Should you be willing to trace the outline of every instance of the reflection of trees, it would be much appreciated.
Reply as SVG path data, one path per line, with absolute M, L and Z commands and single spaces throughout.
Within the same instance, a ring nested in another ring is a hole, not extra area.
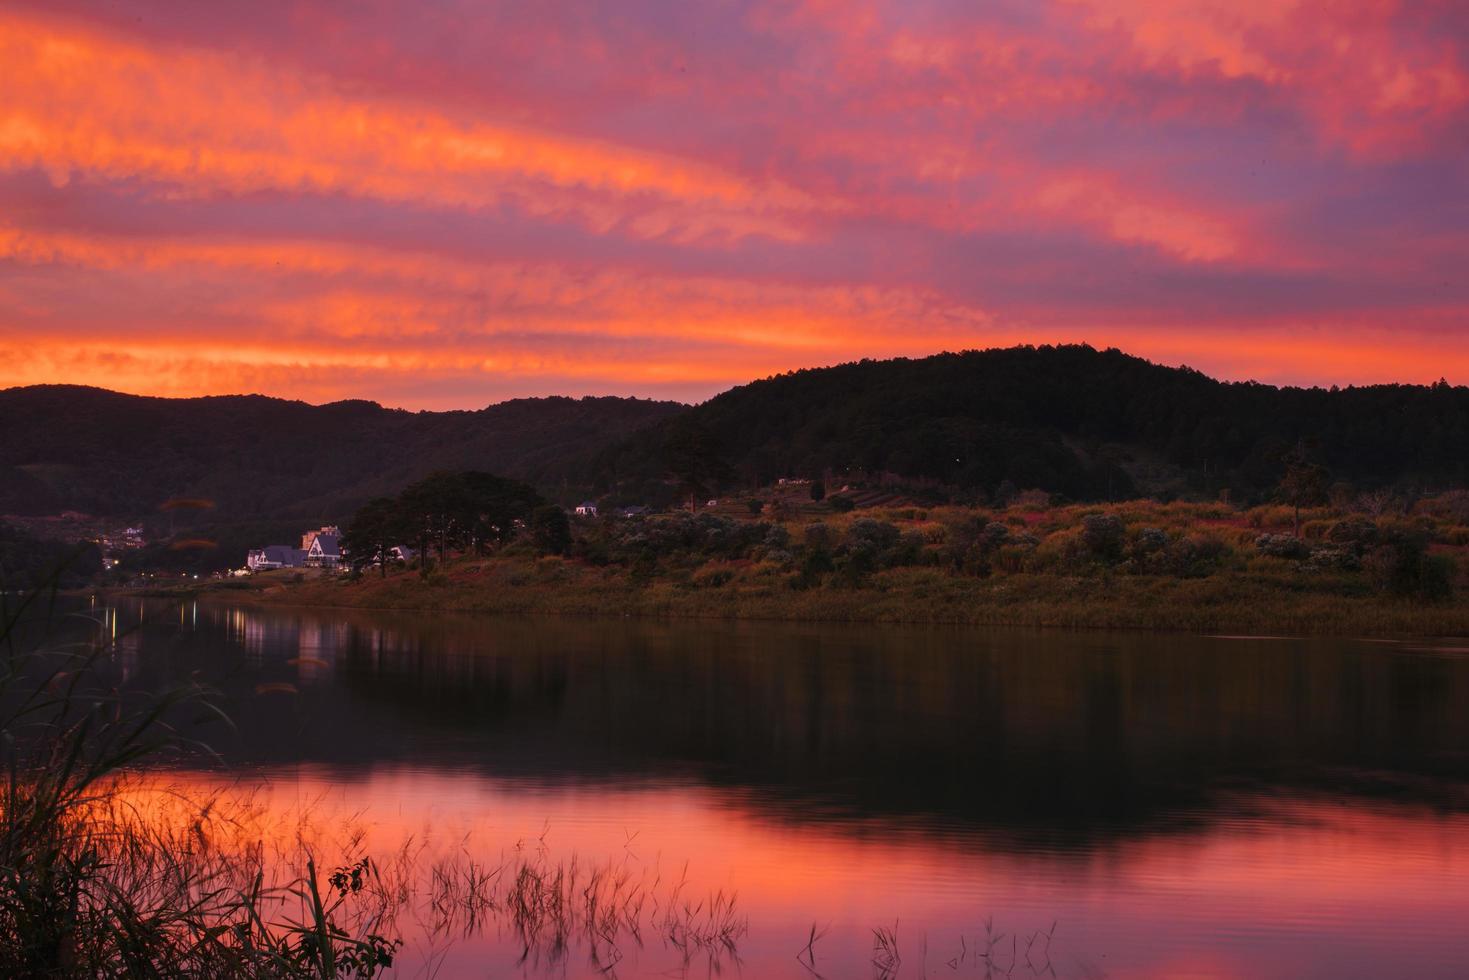
M 694 771 L 715 782 L 766 789 L 788 798 L 820 795 L 865 812 L 928 810 L 969 818 L 1077 829 L 1169 819 L 1208 802 L 1222 782 L 1338 786 L 1348 772 L 1373 773 L 1373 785 L 1424 793 L 1469 779 L 1469 665 L 1339 642 L 1233 642 L 1190 638 L 664 624 L 443 620 L 400 625 L 395 642 L 373 649 L 348 643 L 341 675 L 354 696 L 410 723 L 473 732 L 485 750 L 479 764 L 492 771 L 585 772 L 589 757 L 613 773 Z
M 1324 641 L 1246 642 L 1160 636 L 512 619 L 269 610 L 258 634 L 294 637 L 290 651 L 231 674 L 226 656 L 211 657 L 238 702 L 239 755 L 258 760 L 299 758 L 351 766 L 392 759 L 547 780 L 677 775 L 745 791 L 788 814 L 819 805 L 824 816 L 929 812 L 968 824 L 1077 839 L 1213 813 L 1221 786 L 1339 789 L 1350 777 L 1356 789 L 1464 806 L 1469 762 L 1469 661 L 1404 654 L 1373 645 Z M 330 646 L 331 682 L 304 686 L 296 699 L 249 697 L 260 680 L 297 680 L 289 658 Z

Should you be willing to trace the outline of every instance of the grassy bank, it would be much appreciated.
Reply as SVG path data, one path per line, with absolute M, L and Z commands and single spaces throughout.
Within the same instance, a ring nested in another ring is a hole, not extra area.
M 524 539 L 485 555 L 452 555 L 429 570 L 397 567 L 384 579 L 374 569 L 352 577 L 277 573 L 208 586 L 205 592 L 265 603 L 531 614 L 1040 626 L 1254 633 L 1469 635 L 1469 528 L 1457 511 L 1433 510 L 1374 517 L 1325 507 L 1301 513 L 1277 506 L 1240 511 L 1225 505 L 1138 503 L 990 511 L 950 508 L 801 514 L 785 520 L 706 514 L 581 523 L 564 554 L 542 554 Z
M 1086 628 L 1121 628 L 1236 633 L 1469 635 L 1469 609 L 1461 602 L 1427 604 L 1366 594 L 1342 578 L 1304 580 L 1288 573 L 1229 574 L 1190 580 L 1112 576 L 1082 577 L 1027 573 L 978 580 L 929 569 L 902 569 L 878 573 L 863 587 L 796 591 L 779 582 L 740 581 L 709 589 L 663 581 L 637 583 L 624 573 L 545 559 L 529 564 L 514 560 L 490 560 L 459 564 L 426 582 L 410 572 L 379 579 L 260 583 L 249 589 L 205 590 L 204 595 L 275 604 L 525 614 L 751 619 L 764 620 L 998 625 Z

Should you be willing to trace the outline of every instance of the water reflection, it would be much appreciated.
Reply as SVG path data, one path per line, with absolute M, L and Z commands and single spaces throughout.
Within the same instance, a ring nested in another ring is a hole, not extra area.
M 283 810 L 303 799 L 369 820 L 382 843 L 416 835 L 496 851 L 545 831 L 567 852 L 689 868 L 701 888 L 739 890 L 753 924 L 742 954 L 751 975 L 806 975 L 794 959 L 813 922 L 829 923 L 830 977 L 872 973 L 872 928 L 897 919 L 908 957 L 901 975 L 921 975 L 913 954 L 926 935 L 930 971 L 982 941 L 983 917 L 996 915 L 1009 935 L 1031 936 L 1060 919 L 1058 975 L 1281 976 L 1453 975 L 1469 969 L 1461 924 L 1469 893 L 1469 660 L 1446 645 L 1250 640 L 1053 632 L 860 629 L 756 624 L 552 621 L 191 606 L 178 613 L 131 604 L 101 627 L 124 624 L 113 667 L 127 683 L 147 687 L 200 670 L 223 690 L 238 730 L 213 732 L 212 742 Z M 620 963 L 623 976 L 676 968 L 652 953 Z

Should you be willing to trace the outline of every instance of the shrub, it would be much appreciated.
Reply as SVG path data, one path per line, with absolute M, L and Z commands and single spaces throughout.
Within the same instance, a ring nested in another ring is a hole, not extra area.
M 791 537 L 788 529 L 782 525 L 771 525 L 765 533 L 762 543 L 766 549 L 784 549 L 789 546 Z
M 926 544 L 941 545 L 946 542 L 949 531 L 946 525 L 938 523 L 926 524 L 920 529 Z
M 569 518 L 561 507 L 553 505 L 545 505 L 535 509 L 530 516 L 530 534 L 535 547 L 541 554 L 565 555 L 570 549 L 572 537 Z
M 1378 525 L 1364 516 L 1353 515 L 1338 521 L 1330 526 L 1325 535 L 1326 540 L 1336 545 L 1349 547 L 1359 553 L 1378 539 Z
M 1452 596 L 1455 564 L 1448 556 L 1428 554 L 1425 541 L 1420 535 L 1406 534 L 1373 548 L 1362 561 L 1374 588 L 1380 592 L 1401 597 L 1433 602 L 1446 600 Z
M 697 588 L 718 588 L 724 586 L 735 578 L 735 570 L 725 563 L 719 562 L 710 562 L 696 570 L 691 577 L 691 584 Z
M 1301 529 L 1301 536 L 1307 540 L 1316 541 L 1325 540 L 1331 528 L 1335 526 L 1334 522 L 1322 519 L 1303 522 Z
M 834 538 L 830 526 L 822 522 L 816 522 L 807 526 L 804 531 L 804 543 L 808 549 L 828 550 L 834 545 Z
M 1050 508 L 1052 503 L 1051 495 L 1046 491 L 1038 489 L 1028 489 L 1016 495 L 1010 502 L 1011 506 L 1033 511 L 1046 510 Z
M 1111 514 L 1090 514 L 1083 519 L 1082 540 L 1089 553 L 1094 559 L 1107 563 L 1115 562 L 1122 557 L 1124 541 L 1124 527 L 1120 518 Z
M 921 560 L 924 549 L 924 536 L 920 531 L 910 530 L 902 533 L 895 544 L 882 555 L 881 562 L 885 567 L 893 567 L 917 564 Z
M 1255 543 L 1258 552 L 1264 556 L 1292 560 L 1303 560 L 1310 556 L 1310 548 L 1304 541 L 1288 534 L 1267 534 L 1257 536 Z
M 855 503 L 850 497 L 838 495 L 829 497 L 827 501 L 832 510 L 838 513 L 848 513 L 855 509 Z
M 1469 490 L 1453 490 L 1418 502 L 1415 511 L 1459 524 L 1469 524 Z
M 798 589 L 807 589 L 815 587 L 820 584 L 823 577 L 833 571 L 835 566 L 830 553 L 823 548 L 809 549 L 802 559 L 797 573 L 792 580 L 792 587 Z
M 1355 571 L 1361 567 L 1357 551 L 1351 547 L 1334 546 L 1336 547 L 1320 547 L 1312 549 L 1309 557 L 1303 564 L 1303 568 L 1310 571 Z
M 849 526 L 846 536 L 846 544 L 849 549 L 860 549 L 865 548 L 877 553 L 890 549 L 898 542 L 901 533 L 898 527 L 889 523 L 869 518 L 858 518 Z

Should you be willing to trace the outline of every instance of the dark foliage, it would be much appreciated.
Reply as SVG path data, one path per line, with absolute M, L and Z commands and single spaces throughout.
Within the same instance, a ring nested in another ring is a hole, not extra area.
M 358 571 L 375 565 L 385 577 L 393 548 L 409 540 L 413 529 L 394 498 L 380 497 L 369 501 L 359 509 L 345 529 L 342 546 L 352 567 Z
M 1434 486 L 1463 483 L 1469 474 L 1469 387 L 1388 385 L 1340 390 L 1277 388 L 1256 383 L 1219 383 L 1194 370 L 1163 367 L 1111 350 L 1064 346 L 944 354 L 919 360 L 868 361 L 786 374 L 733 389 L 679 417 L 678 425 L 698 424 L 744 482 L 763 484 L 792 473 L 835 471 L 888 472 L 998 499 L 1033 486 L 1079 500 L 1121 499 L 1155 488 L 1136 485 L 1124 462 L 1160 461 L 1175 472 L 1183 490 L 1211 497 L 1227 487 L 1238 501 L 1261 500 L 1281 485 L 1293 446 L 1310 445 L 1317 465 L 1363 489 L 1408 480 Z M 637 484 L 662 470 L 660 453 L 671 422 L 634 436 L 602 457 L 598 468 L 604 485 Z
M 102 571 L 102 556 L 95 544 L 71 544 L 37 538 L 0 521 L 0 590 L 23 590 L 34 589 L 44 582 L 53 582 L 62 588 L 80 587 L 93 581 Z
M 165 534 L 171 517 L 159 510 L 170 499 L 212 502 L 209 512 L 171 515 L 181 524 L 221 524 L 294 518 L 311 522 L 343 520 L 368 499 L 395 494 L 411 482 L 437 470 L 486 469 L 542 486 L 576 485 L 586 472 L 583 460 L 637 429 L 682 411 L 677 403 L 615 398 L 517 399 L 477 411 L 415 412 L 388 409 L 361 400 L 317 406 L 254 395 L 185 399 L 145 398 L 74 386 L 38 386 L 0 391 L 0 513 L 46 514 L 69 510 L 132 519 L 151 515 Z M 228 559 L 238 565 L 243 552 Z
M 442 563 L 453 551 L 480 551 L 507 540 L 545 501 L 526 483 L 476 471 L 448 472 L 435 472 L 404 489 L 396 498 L 364 509 L 353 522 L 382 519 L 397 534 L 418 548 L 421 571 L 426 575 L 430 568 L 430 548 L 436 551 Z M 375 508 L 382 507 L 382 518 L 374 517 Z
M 565 511 L 560 507 L 553 505 L 545 505 L 536 509 L 531 515 L 530 528 L 533 543 L 541 554 L 562 555 L 567 554 L 572 542 L 572 537 L 569 519 Z

